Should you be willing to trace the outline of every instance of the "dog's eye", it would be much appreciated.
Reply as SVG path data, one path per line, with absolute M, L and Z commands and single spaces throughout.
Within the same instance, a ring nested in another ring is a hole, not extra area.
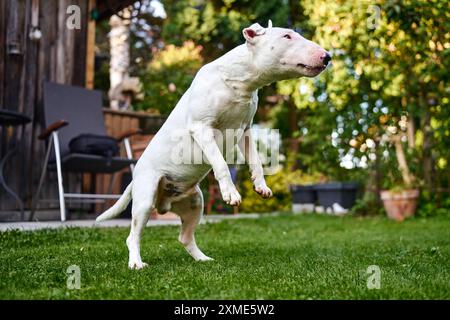
M 284 35 L 283 37 L 287 39 L 291 39 L 291 36 L 288 34 Z

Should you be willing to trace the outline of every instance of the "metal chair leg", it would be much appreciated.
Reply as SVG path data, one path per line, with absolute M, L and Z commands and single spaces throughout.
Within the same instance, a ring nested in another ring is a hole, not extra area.
M 64 196 L 63 179 L 61 164 L 60 150 L 59 143 L 59 139 L 58 132 L 56 131 L 52 133 L 53 136 L 55 152 L 57 169 L 58 184 L 59 200 L 60 205 L 61 221 L 66 221 L 66 215 L 65 200 Z
M 133 157 L 132 150 L 129 138 L 125 138 L 123 141 L 125 148 L 126 154 L 128 159 L 133 159 Z M 130 164 L 130 170 L 132 174 L 134 169 L 134 164 Z
M 48 146 L 45 157 L 44 164 L 40 178 L 37 190 L 34 196 L 32 201 L 31 210 L 30 214 L 29 221 L 32 221 L 39 201 L 39 198 L 42 186 L 43 186 L 44 180 L 47 170 L 48 163 L 51 149 L 52 149 L 53 136 L 50 136 L 50 140 L 49 141 Z

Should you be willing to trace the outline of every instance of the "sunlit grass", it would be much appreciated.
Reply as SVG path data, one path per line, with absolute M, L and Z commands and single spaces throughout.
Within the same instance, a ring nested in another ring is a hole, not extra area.
M 0 233 L 0 276 L 0 298 L 25 299 L 286 299 L 449 299 L 450 292 L 450 219 L 412 219 L 400 224 L 381 218 L 341 218 L 313 215 L 287 215 L 278 217 L 226 221 L 199 226 L 197 234 L 197 241 L 206 254 L 216 259 L 212 262 L 198 263 L 192 260 L 176 240 L 178 227 L 162 227 L 146 228 L 142 243 L 142 257 L 150 266 L 142 271 L 127 270 L 127 251 L 124 243 L 128 230 L 123 228 L 105 229 L 74 229 Z M 77 264 L 81 270 L 81 290 L 67 290 L 67 267 Z M 381 288 L 369 290 L 367 286 L 367 267 L 375 264 L 381 268 Z

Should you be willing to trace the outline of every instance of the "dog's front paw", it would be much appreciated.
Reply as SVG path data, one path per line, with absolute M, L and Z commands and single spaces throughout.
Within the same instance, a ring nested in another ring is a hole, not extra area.
M 268 198 L 272 197 L 273 194 L 271 189 L 264 184 L 262 185 L 254 186 L 254 188 L 255 192 L 262 196 L 264 198 Z
M 232 205 L 233 206 L 239 206 L 241 203 L 241 197 L 239 193 L 235 187 L 234 186 L 230 186 L 230 187 L 223 188 L 226 190 L 221 190 L 223 200 L 228 204 Z

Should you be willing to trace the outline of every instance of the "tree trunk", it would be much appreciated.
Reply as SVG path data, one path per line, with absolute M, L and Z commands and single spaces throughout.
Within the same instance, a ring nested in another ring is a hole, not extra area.
M 413 182 L 413 178 L 411 174 L 407 163 L 405 154 L 401 140 L 401 137 L 402 136 L 398 135 L 393 138 L 394 140 L 396 155 L 399 166 L 399 168 L 401 172 L 403 181 L 404 181 L 406 187 L 410 187 L 411 186 Z
M 129 20 L 125 20 L 115 15 L 110 18 L 109 23 L 111 27 L 111 30 L 109 34 L 110 42 L 110 86 L 109 95 L 111 108 L 118 110 L 119 108 L 119 97 L 116 88 L 122 83 L 124 79 L 128 77 L 128 72 L 130 64 L 130 35 Z M 129 17 L 131 14 L 129 9 L 124 9 L 121 14 L 125 17 Z
M 407 128 L 407 132 L 408 146 L 410 149 L 414 149 L 415 147 L 415 129 L 414 120 L 412 116 L 410 116 L 408 117 Z
M 380 168 L 381 166 L 381 158 L 380 145 L 378 140 L 374 138 L 375 142 L 375 153 L 376 155 L 373 172 L 374 171 L 375 196 L 377 200 L 377 201 L 380 205 L 381 203 L 380 193 L 382 188 L 381 182 L 382 180 Z

